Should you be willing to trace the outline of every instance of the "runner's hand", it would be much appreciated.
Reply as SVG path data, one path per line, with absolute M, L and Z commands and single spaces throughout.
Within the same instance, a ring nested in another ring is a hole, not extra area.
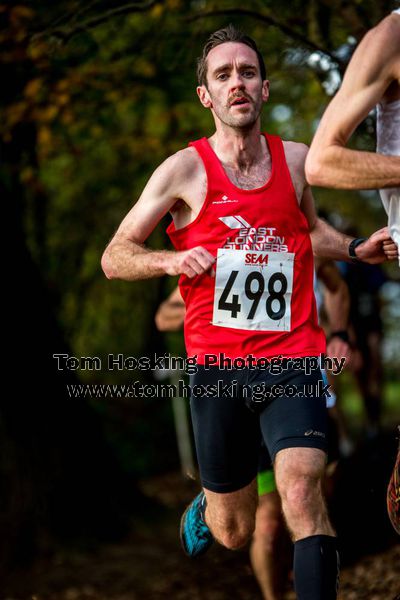
M 397 247 L 390 236 L 388 228 L 384 227 L 374 233 L 364 242 L 357 247 L 356 252 L 358 258 L 362 261 L 371 264 L 376 264 L 384 262 L 386 260 L 395 260 L 398 256 L 398 252 Z
M 389 260 L 394 260 L 398 258 L 399 257 L 400 259 L 400 250 L 391 238 L 389 240 L 383 241 L 383 250 L 388 261 Z
M 345 357 L 345 366 L 348 366 L 351 360 L 352 355 L 352 351 L 350 345 L 339 337 L 333 336 L 327 344 L 326 355 L 331 358 L 338 358 Z
M 216 260 L 217 259 L 204 248 L 200 246 L 188 250 L 176 252 L 168 257 L 168 263 L 166 266 L 166 273 L 169 275 L 176 275 L 183 274 L 190 278 L 200 275 L 210 270 L 210 274 L 212 277 L 214 273 L 212 268 Z

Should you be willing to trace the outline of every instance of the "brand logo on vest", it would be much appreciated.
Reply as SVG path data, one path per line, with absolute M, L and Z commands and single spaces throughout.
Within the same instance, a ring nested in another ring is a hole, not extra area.
M 248 253 L 245 257 L 245 264 L 248 265 L 253 265 L 266 266 L 268 263 L 268 254 L 262 255 L 263 254 L 259 254 Z
M 229 199 L 228 196 L 224 195 L 223 195 L 221 200 L 213 201 L 212 204 L 221 204 L 232 203 L 236 203 L 239 201 L 234 199 Z

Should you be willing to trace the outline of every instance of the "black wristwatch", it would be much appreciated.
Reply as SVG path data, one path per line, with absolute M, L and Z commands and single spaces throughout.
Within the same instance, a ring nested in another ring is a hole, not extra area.
M 332 332 L 329 337 L 329 340 L 330 342 L 333 337 L 339 337 L 340 339 L 348 344 L 349 344 L 349 335 L 347 331 L 348 330 L 338 330 Z
M 354 261 L 358 261 L 360 260 L 357 256 L 355 250 L 358 246 L 364 242 L 368 238 L 354 238 L 350 243 L 348 249 L 348 254 L 350 258 Z

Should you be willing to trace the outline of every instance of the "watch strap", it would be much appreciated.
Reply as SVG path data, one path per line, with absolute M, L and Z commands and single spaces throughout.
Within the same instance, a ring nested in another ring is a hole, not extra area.
M 368 238 L 354 238 L 350 243 L 348 249 L 348 254 L 351 259 L 357 261 L 359 261 L 355 251 L 357 247 L 358 246 L 364 242 Z

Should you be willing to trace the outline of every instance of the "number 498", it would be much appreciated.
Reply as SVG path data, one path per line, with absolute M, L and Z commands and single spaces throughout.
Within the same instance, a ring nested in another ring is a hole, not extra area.
M 267 287 L 268 291 L 268 295 L 265 308 L 269 318 L 273 320 L 280 320 L 284 316 L 286 309 L 286 305 L 285 294 L 287 290 L 287 279 L 283 273 L 274 272 L 269 279 Z M 253 319 L 259 305 L 262 296 L 265 290 L 265 280 L 263 275 L 257 271 L 251 271 L 246 278 L 244 289 L 246 297 L 253 302 L 248 313 L 247 319 Z M 231 318 L 237 318 L 241 311 L 241 307 L 238 294 L 233 294 L 232 299 L 228 302 L 228 297 L 231 291 L 239 271 L 232 271 L 223 290 L 218 303 L 218 309 L 222 310 L 231 311 Z M 273 305 L 275 299 L 278 303 L 277 310 L 274 310 Z M 255 290 L 252 286 L 253 282 L 258 282 Z M 280 285 L 279 289 L 276 289 L 276 284 Z

